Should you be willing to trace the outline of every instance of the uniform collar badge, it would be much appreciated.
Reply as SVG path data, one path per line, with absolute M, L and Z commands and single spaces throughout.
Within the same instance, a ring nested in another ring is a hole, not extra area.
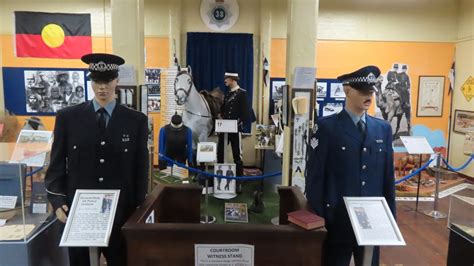
M 122 137 L 122 142 L 129 142 L 130 140 L 129 135 L 127 134 L 123 134 Z

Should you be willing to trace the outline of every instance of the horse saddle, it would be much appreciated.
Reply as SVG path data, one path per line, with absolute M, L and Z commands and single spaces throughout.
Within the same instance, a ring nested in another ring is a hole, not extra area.
M 206 101 L 209 107 L 211 115 L 214 121 L 216 117 L 217 118 L 222 104 L 220 103 L 218 98 L 212 95 L 207 91 L 204 90 L 200 92 Z

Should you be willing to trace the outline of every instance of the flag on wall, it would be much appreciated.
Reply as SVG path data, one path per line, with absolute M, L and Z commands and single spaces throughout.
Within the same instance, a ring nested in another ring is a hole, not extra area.
M 84 55 L 92 52 L 91 28 L 90 14 L 76 14 L 54 13 L 30 12 L 16 11 L 15 14 L 16 51 L 17 57 L 59 58 L 70 59 L 77 59 Z
M 448 74 L 448 78 L 450 83 L 448 94 L 449 95 L 454 88 L 455 76 L 455 61 L 453 61 L 451 68 Z

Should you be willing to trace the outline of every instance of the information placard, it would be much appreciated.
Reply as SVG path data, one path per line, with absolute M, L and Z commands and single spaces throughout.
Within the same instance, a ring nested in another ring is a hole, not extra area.
M 254 245 L 236 244 L 195 244 L 195 266 L 220 265 L 229 265 L 250 266 L 254 265 Z
M 402 246 L 406 245 L 397 224 L 384 197 L 344 197 L 344 200 L 355 235 L 359 246 Z
M 400 136 L 400 138 L 402 142 L 406 148 L 408 153 L 411 154 L 433 154 L 434 152 L 427 140 L 426 137 L 422 136 Z
M 197 148 L 197 156 L 196 160 L 198 163 L 211 162 L 216 162 L 217 160 L 217 147 L 216 143 L 212 142 L 199 142 Z
M 81 190 L 76 191 L 63 234 L 61 239 L 60 246 L 83 247 L 106 247 L 108 244 L 114 220 L 120 192 L 120 190 Z
M 237 133 L 238 131 L 237 120 L 219 119 L 218 118 L 215 122 L 215 132 L 220 133 Z

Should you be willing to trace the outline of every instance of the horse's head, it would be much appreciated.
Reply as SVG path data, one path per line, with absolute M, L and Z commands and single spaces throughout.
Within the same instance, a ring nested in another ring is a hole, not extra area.
M 180 71 L 177 75 L 175 79 L 174 88 L 175 100 L 178 105 L 182 105 L 186 103 L 189 95 L 193 86 L 193 83 L 191 74 L 186 71 Z

